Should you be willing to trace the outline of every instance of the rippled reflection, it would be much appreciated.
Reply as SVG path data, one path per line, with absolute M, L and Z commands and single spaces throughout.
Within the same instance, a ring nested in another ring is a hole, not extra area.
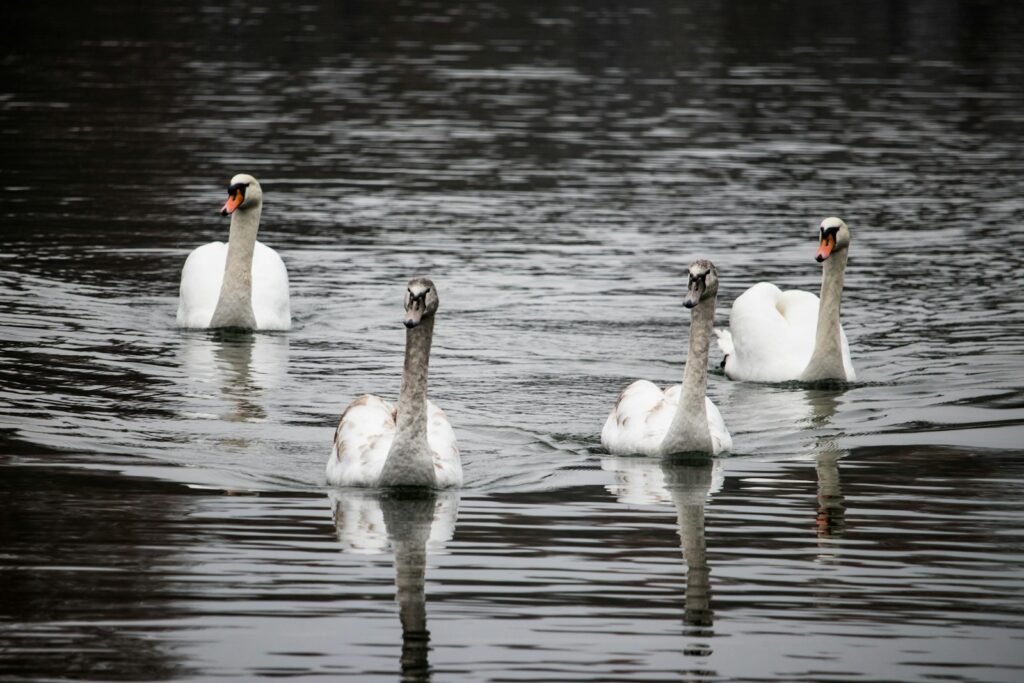
M 401 672 L 403 681 L 427 681 L 432 677 L 429 662 L 430 633 L 427 627 L 425 584 L 428 553 L 440 551 L 453 536 L 458 512 L 459 494 L 454 491 L 428 492 L 387 492 L 347 489 L 330 493 L 337 537 L 346 551 L 362 554 L 382 553 L 390 549 L 394 554 L 396 596 L 402 628 Z
M 267 412 L 263 402 L 267 394 L 287 382 L 288 370 L 289 341 L 287 336 L 227 331 L 217 331 L 206 333 L 185 333 L 179 352 L 187 391 L 196 407 L 205 406 L 212 412 L 195 412 L 193 417 L 221 420 L 232 423 L 261 422 L 266 420 Z M 245 446 L 248 442 L 245 429 L 237 430 L 238 437 L 224 436 L 238 446 Z
M 707 560 L 704 513 L 705 505 L 711 493 L 720 489 L 724 479 L 722 461 L 708 458 L 686 459 L 682 458 L 602 457 L 602 469 L 614 473 L 615 483 L 607 487 L 619 502 L 629 505 L 650 505 L 670 503 L 675 507 L 682 552 L 686 567 L 686 584 L 683 622 L 689 626 L 688 635 L 710 637 L 714 635 L 711 596 L 710 570 Z M 708 645 L 690 647 L 692 653 L 705 656 L 711 653 Z
M 825 540 L 842 538 L 846 527 L 844 498 L 841 487 L 839 461 L 844 452 L 836 450 L 823 450 L 815 455 L 815 468 L 817 476 L 817 491 L 818 509 L 816 526 L 819 538 Z
M 823 541 L 842 538 L 845 530 L 845 508 L 840 479 L 839 462 L 848 452 L 839 447 L 841 434 L 829 429 L 833 417 L 839 408 L 842 389 L 818 389 L 812 388 L 805 391 L 804 395 L 810 410 L 807 423 L 816 433 L 814 441 L 814 457 L 817 480 L 817 492 L 818 510 L 816 524 L 818 536 Z

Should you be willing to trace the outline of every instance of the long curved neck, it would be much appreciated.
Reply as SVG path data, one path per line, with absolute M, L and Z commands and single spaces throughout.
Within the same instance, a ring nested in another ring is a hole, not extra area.
M 436 482 L 432 456 L 427 440 L 427 388 L 428 370 L 434 322 L 434 316 L 425 316 L 419 325 L 407 330 L 406 348 L 403 379 L 397 409 L 396 435 L 383 468 L 380 483 L 384 486 L 434 486 Z
M 234 327 L 255 329 L 256 324 L 252 306 L 252 262 L 262 207 L 258 206 L 252 209 L 234 211 L 231 220 L 227 256 L 224 275 L 219 298 L 210 326 L 215 327 Z
M 835 252 L 824 263 L 814 351 L 802 376 L 802 380 L 839 379 L 846 379 L 843 359 L 840 326 L 840 310 L 845 270 L 848 257 L 848 248 Z
M 687 361 L 685 366 L 679 403 L 673 420 L 660 448 L 663 454 L 686 452 L 712 452 L 712 444 L 708 423 L 705 400 L 707 380 L 707 366 L 715 312 L 716 297 L 712 296 L 698 303 L 692 310 Z

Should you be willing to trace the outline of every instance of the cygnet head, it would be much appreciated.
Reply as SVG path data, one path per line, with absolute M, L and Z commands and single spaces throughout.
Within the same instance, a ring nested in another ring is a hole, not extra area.
M 405 319 L 404 323 L 407 328 L 413 328 L 419 325 L 425 318 L 434 315 L 439 305 L 439 301 L 436 289 L 432 281 L 428 278 L 420 277 L 409 281 L 405 298 Z
M 684 298 L 683 305 L 687 308 L 692 308 L 702 301 L 715 297 L 719 289 L 717 269 L 711 261 L 702 259 L 694 262 L 689 268 L 689 276 L 687 292 Z
M 845 222 L 837 217 L 830 217 L 823 220 L 820 225 L 819 248 L 815 258 L 818 263 L 822 262 L 829 258 L 832 253 L 848 248 L 851 239 L 849 229 Z
M 221 215 L 229 215 L 237 210 L 248 211 L 260 207 L 262 200 L 262 190 L 255 178 L 247 174 L 237 174 L 231 179 L 228 189 L 228 199 L 221 209 Z

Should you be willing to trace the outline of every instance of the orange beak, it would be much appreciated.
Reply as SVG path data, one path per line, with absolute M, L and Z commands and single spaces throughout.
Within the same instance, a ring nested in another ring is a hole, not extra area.
M 825 238 L 821 239 L 818 251 L 815 258 L 818 263 L 822 262 L 827 259 L 828 259 L 835 245 L 835 237 L 832 235 L 827 235 Z
M 244 197 L 242 192 L 237 190 L 229 195 L 229 199 L 223 206 L 221 210 L 221 215 L 228 215 L 234 212 L 242 202 Z

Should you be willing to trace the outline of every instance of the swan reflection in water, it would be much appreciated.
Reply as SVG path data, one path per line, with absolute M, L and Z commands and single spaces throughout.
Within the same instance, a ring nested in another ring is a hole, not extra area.
M 394 554 L 396 582 L 396 597 L 402 629 L 401 673 L 403 681 L 427 681 L 431 676 L 428 657 L 430 636 L 427 624 L 425 593 L 426 558 L 428 553 L 439 552 L 454 534 L 459 502 L 459 491 L 391 491 L 346 489 L 329 492 L 337 536 L 345 551 L 360 554 L 379 554 L 391 550 Z
M 267 411 L 260 401 L 264 395 L 283 384 L 286 378 L 289 349 L 288 337 L 284 335 L 258 334 L 242 331 L 218 330 L 213 332 L 187 333 L 183 338 L 180 354 L 181 364 L 185 374 L 193 417 L 218 419 L 233 422 L 259 422 L 267 419 Z
M 844 431 L 834 423 L 847 387 L 843 385 L 804 387 L 734 383 L 721 384 L 726 405 L 743 406 L 745 423 L 736 440 L 742 450 L 745 434 L 756 433 L 769 460 L 801 460 L 814 459 L 817 477 L 817 513 L 815 526 L 823 548 L 829 541 L 842 537 L 845 530 L 845 503 L 840 484 L 839 462 L 849 452 L 839 446 Z
M 831 433 L 822 431 L 830 428 L 833 417 L 837 411 L 841 389 L 820 389 L 814 388 L 805 390 L 805 398 L 810 410 L 809 422 L 815 431 L 813 445 L 817 483 L 817 508 L 816 529 L 819 540 L 823 542 L 842 537 L 846 528 L 844 499 L 840 484 L 839 461 L 847 452 L 838 447 L 838 435 L 833 429 Z
M 707 562 L 704 508 L 710 494 L 721 489 L 724 479 L 721 461 L 705 457 L 684 458 L 606 457 L 602 459 L 602 469 L 614 473 L 616 483 L 606 486 L 619 502 L 629 505 L 673 505 L 677 513 L 677 521 L 683 558 L 686 564 L 686 587 L 683 620 L 691 628 L 688 634 L 705 637 L 713 635 L 713 612 L 711 608 L 710 569 Z M 687 651 L 692 654 L 710 654 L 704 645 L 701 650 Z

